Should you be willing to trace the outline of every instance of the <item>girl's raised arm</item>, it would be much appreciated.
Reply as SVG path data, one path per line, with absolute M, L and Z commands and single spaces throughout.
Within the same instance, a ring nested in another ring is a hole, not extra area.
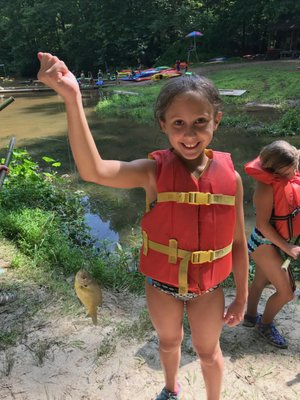
M 66 108 L 68 125 L 68 133 L 73 156 L 82 179 L 99 184 L 107 186 L 123 188 L 143 187 L 148 193 L 153 191 L 155 171 L 155 162 L 152 160 L 142 159 L 129 162 L 125 162 L 114 160 L 103 160 L 100 155 L 96 146 L 88 125 L 83 108 L 80 90 L 79 86 L 75 77 L 69 70 L 63 61 L 48 53 L 39 52 L 38 56 L 41 65 L 38 75 L 38 79 L 56 91 L 64 100 Z

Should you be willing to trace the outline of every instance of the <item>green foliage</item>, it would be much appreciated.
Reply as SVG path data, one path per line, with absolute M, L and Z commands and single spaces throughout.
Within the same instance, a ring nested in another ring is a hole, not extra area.
M 221 124 L 225 126 L 237 127 L 241 127 L 246 128 L 253 126 L 255 122 L 255 120 L 246 114 L 242 112 L 237 115 L 226 115 L 226 114 L 223 116 Z
M 94 277 L 108 287 L 111 287 L 116 290 L 126 290 L 137 293 L 142 293 L 144 289 L 144 277 L 138 272 L 139 258 L 139 253 L 141 245 L 141 236 L 128 238 L 129 243 L 124 247 L 117 243 L 116 247 L 112 249 L 110 243 L 103 242 L 101 247 L 98 249 L 99 259 L 90 267 Z M 110 265 L 110 269 L 106 267 Z
M 0 61 L 6 65 L 10 73 L 32 76 L 36 74 L 38 67 L 37 52 L 42 50 L 51 52 L 63 58 L 72 70 L 81 70 L 97 72 L 99 66 L 104 70 L 107 65 L 111 69 L 130 65 L 135 68 L 140 62 L 145 66 L 152 66 L 155 62 L 173 64 L 178 57 L 186 59 L 187 49 L 192 43 L 191 38 L 186 38 L 186 34 L 198 29 L 205 34 L 198 41 L 197 46 L 200 59 L 210 56 L 219 56 L 264 53 L 267 47 L 269 28 L 284 16 L 298 15 L 300 10 L 299 1 L 293 0 L 282 1 L 278 0 L 247 0 L 217 1 L 205 0 L 200 2 L 196 0 L 125 0 L 121 2 L 116 0 L 63 0 L 41 0 L 37 1 L 25 0 L 0 0 L 1 9 L 0 26 L 1 43 L 0 50 Z
M 139 240 L 135 238 L 128 249 L 118 244 L 116 250 L 104 243 L 98 250 L 95 246 L 85 222 L 85 206 L 83 194 L 73 193 L 59 177 L 54 169 L 61 164 L 48 157 L 43 157 L 50 167 L 46 173 L 41 170 L 38 164 L 34 162 L 26 151 L 18 149 L 14 151 L 14 156 L 10 166 L 10 176 L 6 179 L 0 195 L 0 234 L 17 244 L 19 251 L 13 262 L 14 266 L 24 270 L 26 275 L 49 286 L 53 286 L 51 282 L 58 282 L 62 286 L 61 277 L 76 273 L 80 268 L 87 268 L 100 281 L 103 286 L 112 287 L 117 290 L 127 290 L 142 292 L 144 280 L 138 272 L 137 264 Z
M 161 55 L 157 58 L 155 62 L 155 66 L 165 65 L 166 64 L 172 64 L 169 66 L 173 66 L 176 60 L 178 59 L 182 61 L 187 61 L 188 51 L 188 41 L 184 39 L 181 39 L 171 44 L 169 48 Z
M 16 344 L 19 339 L 20 335 L 18 332 L 14 331 L 9 331 L 11 332 L 0 332 L 0 350 L 6 349 L 5 348 L 8 346 L 12 346 Z
M 136 90 L 136 88 L 129 90 L 137 93 L 136 95 L 118 94 L 111 93 L 109 97 L 104 100 L 99 102 L 96 108 L 97 113 L 102 117 L 118 116 L 127 118 L 130 117 L 139 122 L 149 124 L 154 123 L 154 103 L 161 85 L 162 84 L 155 84 Z
M 296 109 L 292 109 L 285 111 L 280 121 L 280 128 L 282 133 L 284 134 L 285 132 L 294 134 L 295 135 L 300 133 L 300 118 L 299 109 L 294 108 Z

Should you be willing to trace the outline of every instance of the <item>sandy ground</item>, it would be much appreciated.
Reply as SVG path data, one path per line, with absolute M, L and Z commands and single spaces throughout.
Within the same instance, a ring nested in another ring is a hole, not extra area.
M 66 399 L 79 400 L 128 400 L 132 399 L 153 400 L 164 384 L 158 356 L 158 342 L 155 333 L 151 328 L 145 335 L 139 335 L 141 339 L 135 339 L 141 323 L 139 316 L 145 308 L 145 297 L 103 290 L 104 304 L 98 311 L 98 325 L 94 327 L 76 298 L 66 314 L 64 300 L 51 297 L 47 288 L 18 283 L 8 270 L 0 276 L 0 285 L 12 280 L 18 287 L 18 298 L 15 302 L 0 307 L 0 400 L 62 400 Z M 297 298 L 285 307 L 278 316 L 277 325 L 289 341 L 289 348 L 285 350 L 275 348 L 265 342 L 253 329 L 240 326 L 233 328 L 224 327 L 221 340 L 225 361 L 225 375 L 222 395 L 222 399 L 238 400 L 242 399 L 253 400 L 293 400 L 300 399 L 300 303 Z M 181 400 L 196 400 L 205 399 L 204 385 L 199 369 L 199 364 L 192 348 L 189 333 L 186 334 L 183 346 L 180 379 L 183 388 Z M 12 346 L 3 340 L 8 337 L 17 338 Z M 233 294 L 229 289 L 226 293 L 227 304 L 231 301 Z M 265 290 L 265 298 L 271 294 L 272 287 Z

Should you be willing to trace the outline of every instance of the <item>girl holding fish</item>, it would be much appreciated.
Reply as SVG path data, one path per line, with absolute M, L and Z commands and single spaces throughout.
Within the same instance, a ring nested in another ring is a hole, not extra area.
M 211 82 L 204 78 L 195 76 L 182 77 L 171 80 L 164 86 L 157 100 L 155 114 L 161 129 L 168 138 L 172 149 L 152 152 L 149 159 L 139 159 L 129 162 L 102 159 L 95 144 L 85 116 L 78 83 L 65 64 L 55 56 L 48 53 L 38 53 L 41 65 L 38 78 L 63 97 L 67 114 L 69 137 L 74 158 L 80 174 L 83 179 L 97 184 L 120 188 L 144 188 L 147 198 L 148 208 L 142 220 L 143 245 L 141 251 L 140 271 L 146 276 L 146 294 L 149 313 L 159 338 L 159 352 L 165 380 L 165 386 L 157 396 L 156 400 L 179 399 L 180 386 L 178 379 L 181 345 L 183 338 L 183 315 L 185 307 L 188 315 L 194 349 L 199 357 L 208 400 L 220 400 L 224 363 L 219 341 L 223 323 L 233 327 L 242 320 L 247 296 L 247 278 L 248 264 L 247 245 L 244 232 L 243 193 L 241 178 L 235 171 L 229 154 L 207 149 L 222 119 L 220 95 Z M 220 285 L 233 270 L 236 287 L 236 296 L 226 310 L 223 291 Z

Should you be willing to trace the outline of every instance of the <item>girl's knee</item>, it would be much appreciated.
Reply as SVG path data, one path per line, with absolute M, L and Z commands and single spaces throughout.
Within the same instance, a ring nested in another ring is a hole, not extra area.
M 250 289 L 251 290 L 263 290 L 270 282 L 270 281 L 266 279 L 262 279 L 254 278 L 254 279 L 251 284 Z
M 294 294 L 291 288 L 286 289 L 286 288 L 283 290 L 277 290 L 277 295 L 279 295 L 282 300 L 283 303 L 286 304 L 294 299 Z
M 159 346 L 161 351 L 166 352 L 171 352 L 180 347 L 183 339 L 183 333 L 182 333 L 178 335 L 173 335 L 163 336 L 159 337 Z
M 213 365 L 217 362 L 219 362 L 223 360 L 223 357 L 222 352 L 219 346 L 217 348 L 210 352 L 206 351 L 202 348 L 203 349 L 199 349 L 195 348 L 196 353 L 197 353 L 202 365 L 212 366 Z
M 287 292 L 285 295 L 286 303 L 287 303 L 293 300 L 294 296 L 294 293 L 291 291 Z

